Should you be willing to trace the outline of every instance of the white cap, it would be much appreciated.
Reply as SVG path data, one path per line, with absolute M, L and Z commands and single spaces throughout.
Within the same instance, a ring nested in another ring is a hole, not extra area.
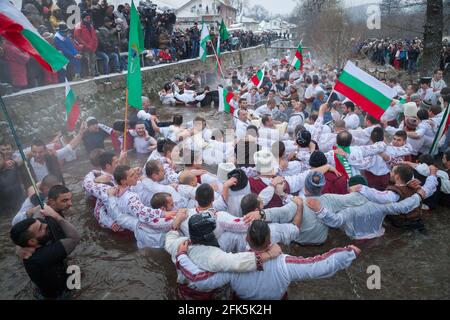
M 217 177 L 219 181 L 223 183 L 224 182 L 228 180 L 228 178 L 227 174 L 237 168 L 236 167 L 233 163 L 220 163 L 218 166 L 217 173 Z
M 272 153 L 270 151 L 266 150 L 262 150 L 255 153 L 254 156 L 255 167 L 257 171 L 261 174 L 273 174 L 275 167 L 276 162 L 274 157 Z

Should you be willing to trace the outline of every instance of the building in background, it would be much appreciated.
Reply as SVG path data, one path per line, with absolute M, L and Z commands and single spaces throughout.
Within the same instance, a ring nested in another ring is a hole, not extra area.
M 226 25 L 229 26 L 236 22 L 237 9 L 231 6 L 227 0 L 191 0 L 186 2 L 175 10 L 175 13 L 177 17 L 177 28 L 184 29 L 192 27 L 193 23 L 196 22 L 200 23 L 203 20 L 214 28 L 220 23 L 223 18 Z

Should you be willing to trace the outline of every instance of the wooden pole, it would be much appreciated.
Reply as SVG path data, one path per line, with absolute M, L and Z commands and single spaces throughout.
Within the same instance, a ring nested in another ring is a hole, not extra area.
M 216 60 L 218 64 L 221 67 L 219 67 L 222 77 L 224 81 L 224 85 L 225 83 L 225 81 L 226 79 L 223 73 L 223 71 L 220 63 L 215 49 L 213 44 L 211 41 L 211 46 L 214 52 L 214 54 L 216 58 Z
M 128 87 L 126 90 L 126 98 L 125 115 L 124 131 L 123 140 L 123 151 L 126 152 L 127 150 L 127 136 L 128 118 Z

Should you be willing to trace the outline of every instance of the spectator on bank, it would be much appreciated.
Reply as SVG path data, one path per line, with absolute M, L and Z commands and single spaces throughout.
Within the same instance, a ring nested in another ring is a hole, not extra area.
M 69 62 L 68 68 L 71 69 L 74 74 L 74 76 L 72 80 L 76 80 L 80 79 L 81 67 L 81 60 L 82 56 L 75 47 L 72 39 L 71 39 L 69 34 L 70 30 L 67 25 L 63 22 L 58 24 L 58 30 L 55 35 L 54 40 L 54 44 L 57 49 L 63 53 L 66 58 L 68 58 Z M 63 75 L 66 72 L 62 71 Z M 64 79 L 60 79 L 61 82 Z
M 0 39 L 2 50 L 2 55 L 0 55 L 0 58 L 6 62 L 8 67 L 11 83 L 13 87 L 19 90 L 24 89 L 28 87 L 27 68 L 27 63 L 31 57 L 27 53 L 23 52 L 10 42 L 5 39 L 1 38 Z
M 81 15 L 82 21 L 75 26 L 74 33 L 75 46 L 82 54 L 83 58 L 87 60 L 88 68 L 88 75 L 93 76 L 98 74 L 96 70 L 96 54 L 98 43 L 96 32 L 93 25 L 91 21 L 91 17 L 87 11 L 84 11 Z
M 119 59 L 118 48 L 119 44 L 117 34 L 117 29 L 113 27 L 114 21 L 108 17 L 104 17 L 104 25 L 98 29 L 98 44 L 97 57 L 102 60 L 103 68 L 103 74 L 109 74 L 109 65 L 112 61 L 112 70 L 115 74 L 121 71 Z

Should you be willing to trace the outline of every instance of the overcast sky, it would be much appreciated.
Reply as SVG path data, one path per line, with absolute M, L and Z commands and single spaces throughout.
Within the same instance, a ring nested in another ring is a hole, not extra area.
M 297 2 L 293 0 L 249 0 L 251 6 L 256 5 L 254 4 L 259 4 L 263 6 L 270 12 L 277 14 L 287 14 L 291 12 L 294 8 Z M 379 2 L 381 0 L 344 0 L 347 6 L 364 4 L 373 3 Z

